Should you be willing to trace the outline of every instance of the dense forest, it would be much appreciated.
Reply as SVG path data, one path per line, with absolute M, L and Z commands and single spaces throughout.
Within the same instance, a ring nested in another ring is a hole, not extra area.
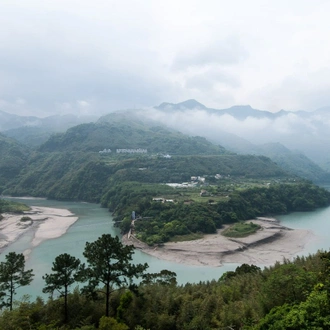
M 232 271 L 225 273 L 218 279 L 194 284 L 176 285 L 176 273 L 165 270 L 158 273 L 147 273 L 148 264 L 131 265 L 132 247 L 122 245 L 117 238 L 113 238 L 109 235 L 103 235 L 96 242 L 86 243 L 84 254 L 87 260 L 87 267 L 80 260 L 65 253 L 55 258 L 51 273 L 44 276 L 45 284 L 43 291 L 50 294 L 50 299 L 45 301 L 41 298 L 16 302 L 7 298 L 11 288 L 16 292 L 16 286 L 24 279 L 24 285 L 29 285 L 33 279 L 33 270 L 25 270 L 23 256 L 12 253 L 6 256 L 6 260 L 0 264 L 0 299 L 4 308 L 0 316 L 0 329 L 13 330 L 78 329 L 131 330 L 193 330 L 198 329 L 209 330 L 218 329 L 273 330 L 329 329 L 330 287 L 329 279 L 330 252 L 323 251 L 306 257 L 297 257 L 293 261 L 285 260 L 262 270 L 254 265 L 243 264 Z M 15 279 L 11 287 L 8 274 L 15 274 Z M 131 281 L 135 276 L 139 281 Z M 15 268 L 9 267 L 13 263 Z M 54 291 L 59 293 L 53 296 Z M 87 283 L 84 276 L 88 277 Z

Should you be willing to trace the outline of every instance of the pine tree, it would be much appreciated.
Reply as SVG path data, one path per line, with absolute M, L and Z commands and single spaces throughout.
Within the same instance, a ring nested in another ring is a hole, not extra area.
M 110 296 L 114 288 L 119 288 L 131 283 L 132 279 L 141 276 L 148 266 L 146 263 L 144 264 L 133 265 L 131 262 L 134 251 L 134 247 L 132 245 L 126 246 L 121 243 L 118 237 L 113 237 L 109 234 L 104 234 L 95 241 L 91 243 L 87 242 L 83 254 L 87 261 L 89 267 L 86 270 L 86 278 L 89 282 L 88 287 L 95 289 L 102 282 L 105 291 L 100 291 L 105 294 L 106 300 L 106 308 L 105 315 L 109 317 L 109 302 Z
M 25 270 L 25 261 L 23 253 L 18 254 L 14 252 L 11 252 L 5 256 L 6 261 L 0 263 L 0 298 L 2 301 L 1 307 L 9 307 L 12 311 L 14 295 L 16 294 L 16 291 L 19 287 L 29 285 L 33 279 L 33 270 Z M 6 301 L 3 300 L 8 297 Z
M 44 293 L 49 293 L 53 294 L 54 291 L 58 291 L 63 298 L 64 296 L 64 323 L 68 323 L 68 301 L 69 287 L 79 279 L 79 276 L 83 268 L 81 264 L 80 260 L 66 253 L 56 256 L 52 269 L 53 273 L 51 274 L 46 274 L 43 277 L 46 283 L 46 285 L 43 290 Z

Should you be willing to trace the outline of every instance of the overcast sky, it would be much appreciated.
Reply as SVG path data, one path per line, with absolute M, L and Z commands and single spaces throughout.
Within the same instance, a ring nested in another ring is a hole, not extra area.
M 18 114 L 33 114 L 44 116 L 54 113 L 107 113 L 118 109 L 148 107 L 164 102 L 176 103 L 193 98 L 207 106 L 221 109 L 237 104 L 249 104 L 254 108 L 272 111 L 285 110 L 311 110 L 330 105 L 330 0 L 234 0 L 230 1 L 216 0 L 92 0 L 0 0 L 0 110 Z

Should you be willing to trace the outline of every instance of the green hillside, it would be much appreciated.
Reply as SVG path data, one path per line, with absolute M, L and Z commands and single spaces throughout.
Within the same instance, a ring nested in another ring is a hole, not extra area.
M 42 145 L 38 149 L 16 162 L 17 169 L 14 175 L 8 177 L 3 183 L 5 188 L 4 193 L 19 196 L 25 195 L 38 196 L 63 200 L 80 200 L 92 202 L 99 202 L 102 196 L 113 182 L 117 183 L 131 181 L 146 183 L 182 182 L 190 181 L 191 176 L 203 176 L 208 177 L 207 182 L 214 183 L 216 174 L 229 178 L 287 178 L 288 174 L 269 159 L 263 156 L 238 155 L 230 153 L 221 146 L 216 146 L 202 137 L 192 137 L 158 126 L 153 126 L 153 122 L 144 122 L 135 117 L 127 116 L 123 113 L 104 116 L 96 123 L 83 124 L 70 128 L 66 133 L 53 135 Z M 139 149 L 147 149 L 148 153 L 124 154 L 116 154 L 116 149 Z M 113 151 L 106 153 L 99 153 L 104 149 Z
M 282 168 L 287 171 L 295 174 L 303 178 L 317 182 L 330 181 L 330 173 L 323 170 L 320 166 L 315 163 L 310 159 L 303 154 L 298 152 L 294 152 L 288 149 L 279 143 L 268 143 L 257 147 L 259 148 L 259 153 L 264 155 L 270 158 Z
M 191 154 L 221 154 L 226 151 L 223 147 L 214 145 L 203 137 L 190 137 L 181 133 L 168 130 L 162 127 L 150 127 L 142 126 L 138 128 L 129 125 L 123 122 L 119 123 L 112 123 L 103 122 L 99 123 L 92 123 L 79 125 L 69 129 L 66 133 L 53 135 L 47 142 L 40 146 L 39 151 L 43 152 L 64 151 L 90 151 L 97 152 L 106 149 L 110 149 L 114 151 L 117 149 L 132 149 L 141 148 L 146 149 L 151 153 L 164 153 L 190 155 Z
M 3 135 L 0 132 L 0 194 L 4 185 L 8 182 L 16 177 L 24 166 L 27 159 L 28 159 L 29 149 L 26 147 L 20 144 L 16 141 Z
M 5 135 L 11 138 L 16 140 L 21 143 L 32 148 L 40 146 L 41 144 L 46 142 L 52 134 L 55 134 L 48 128 L 40 127 L 26 126 L 22 126 L 22 127 L 10 129 L 10 130 L 5 131 Z
M 268 157 L 286 171 L 301 177 L 302 178 L 318 183 L 319 182 L 330 182 L 330 173 L 321 168 L 321 167 L 303 154 L 297 151 L 293 151 L 287 148 L 283 145 L 279 143 L 268 143 L 260 145 L 256 145 L 249 142 L 232 134 L 219 134 L 219 138 L 213 139 L 216 142 L 221 141 L 225 148 L 231 151 L 241 154 L 248 154 L 263 155 Z
M 126 156 L 116 155 L 103 156 L 98 153 L 86 152 L 53 152 L 49 153 L 35 152 L 30 157 L 20 174 L 8 184 L 5 193 L 17 196 L 27 195 L 44 197 L 63 200 L 82 200 L 92 202 L 98 202 L 110 181 L 117 182 L 134 181 L 148 183 L 181 182 L 190 181 L 191 176 L 202 175 L 209 176 L 209 181 L 214 182 L 214 175 L 219 174 L 233 178 L 237 177 L 250 178 L 284 178 L 288 175 L 266 157 L 260 156 L 229 155 L 209 156 L 174 156 L 169 159 L 157 156 Z

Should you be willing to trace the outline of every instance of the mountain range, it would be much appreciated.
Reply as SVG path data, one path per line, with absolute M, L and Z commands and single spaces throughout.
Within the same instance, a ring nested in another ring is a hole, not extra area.
M 219 109 L 209 108 L 195 100 L 188 100 L 177 104 L 169 103 L 164 103 L 149 109 L 122 110 L 100 117 L 80 117 L 73 115 L 56 115 L 44 118 L 12 115 L 0 110 L 0 131 L 7 136 L 13 138 L 29 147 L 38 148 L 42 145 L 43 150 L 60 143 L 64 139 L 72 139 L 72 127 L 85 123 L 84 129 L 90 131 L 84 138 L 85 147 L 92 148 L 101 148 L 103 141 L 109 140 L 107 144 L 125 145 L 125 141 L 115 141 L 116 134 L 112 134 L 110 139 L 105 133 L 101 133 L 104 124 L 111 125 L 114 133 L 120 126 L 121 133 L 126 130 L 126 134 L 133 135 L 135 141 L 139 141 L 140 145 L 146 148 L 154 141 L 147 138 L 142 144 L 145 129 L 158 130 L 160 137 L 162 130 L 178 131 L 189 136 L 200 136 L 235 153 L 246 154 L 264 155 L 270 158 L 284 169 L 302 177 L 317 182 L 328 180 L 330 165 L 330 146 L 328 142 L 330 137 L 330 108 L 322 108 L 312 112 L 300 111 L 294 112 L 282 110 L 276 113 L 254 109 L 248 105 L 236 106 L 226 109 Z M 78 142 L 75 148 L 81 148 L 77 139 L 75 135 L 74 140 Z M 73 148 L 73 144 L 67 144 Z M 185 149 L 183 144 L 181 150 Z

